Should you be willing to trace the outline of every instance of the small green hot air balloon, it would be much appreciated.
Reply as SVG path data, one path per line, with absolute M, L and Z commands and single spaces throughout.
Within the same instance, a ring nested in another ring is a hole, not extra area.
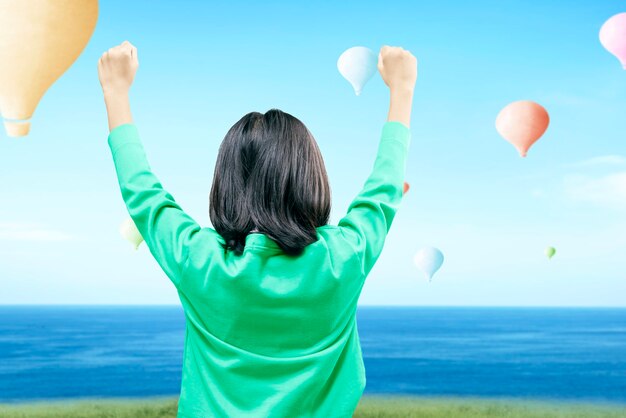
M 545 255 L 550 259 L 555 255 L 556 251 L 557 250 L 553 247 L 549 246 L 550 247 L 547 247 L 545 251 Z

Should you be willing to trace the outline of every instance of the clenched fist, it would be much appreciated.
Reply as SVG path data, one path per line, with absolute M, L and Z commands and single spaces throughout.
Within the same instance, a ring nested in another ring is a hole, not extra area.
M 137 48 L 133 46 L 130 42 L 126 41 L 121 44 L 110 49 L 102 55 L 98 63 L 98 74 L 104 94 L 127 94 L 133 82 L 137 69 L 139 65 L 137 53 Z
M 400 47 L 383 46 L 380 51 L 378 61 L 378 69 L 385 83 L 392 91 L 397 90 L 413 91 L 417 77 L 417 59 L 409 52 Z

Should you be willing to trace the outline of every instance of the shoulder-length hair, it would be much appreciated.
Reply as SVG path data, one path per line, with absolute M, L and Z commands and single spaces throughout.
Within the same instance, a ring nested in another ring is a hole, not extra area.
M 287 255 L 300 255 L 306 246 L 318 240 L 316 228 L 328 224 L 331 207 L 331 192 L 323 159 L 314 137 L 301 121 L 289 114 L 273 108 L 265 113 L 251 112 L 235 123 L 226 135 L 219 149 L 210 196 L 210 218 L 214 228 L 225 239 L 224 249 L 231 250 L 238 255 L 243 253 L 246 236 L 254 229 L 272 239 Z

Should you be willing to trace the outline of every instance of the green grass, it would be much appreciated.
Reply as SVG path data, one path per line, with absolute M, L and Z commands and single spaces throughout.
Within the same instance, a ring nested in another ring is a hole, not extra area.
M 617 406 L 586 404 L 537 402 L 510 400 L 478 400 L 458 398 L 430 398 L 373 396 L 369 395 L 363 397 L 355 413 L 355 418 L 522 418 L 626 418 L 626 406 Z M 177 398 L 145 398 L 140 400 L 94 400 L 43 402 L 34 402 L 26 404 L 0 404 L 0 418 L 174 418 L 176 414 Z
M 482 418 L 608 418 L 626 418 L 626 406 L 606 405 L 510 400 L 484 400 L 461 398 L 432 398 L 364 396 L 361 401 L 354 416 L 361 418 Z

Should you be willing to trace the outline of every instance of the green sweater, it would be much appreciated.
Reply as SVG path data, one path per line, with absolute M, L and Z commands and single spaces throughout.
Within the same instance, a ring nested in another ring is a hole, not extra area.
M 109 141 L 123 198 L 130 214 L 153 256 L 176 287 L 185 313 L 186 331 L 178 417 L 191 418 L 218 417 L 351 417 L 364 390 L 366 379 L 356 321 L 357 302 L 365 279 L 382 251 L 385 238 L 401 202 L 410 132 L 406 126 L 396 121 L 384 124 L 373 171 L 337 226 L 327 225 L 318 228 L 318 241 L 306 247 L 302 256 L 286 256 L 277 244 L 264 234 L 252 233 L 247 236 L 243 255 L 237 256 L 221 247 L 224 240 L 214 229 L 201 226 L 183 211 L 151 171 L 135 125 L 128 124 L 117 127 L 110 133 Z

